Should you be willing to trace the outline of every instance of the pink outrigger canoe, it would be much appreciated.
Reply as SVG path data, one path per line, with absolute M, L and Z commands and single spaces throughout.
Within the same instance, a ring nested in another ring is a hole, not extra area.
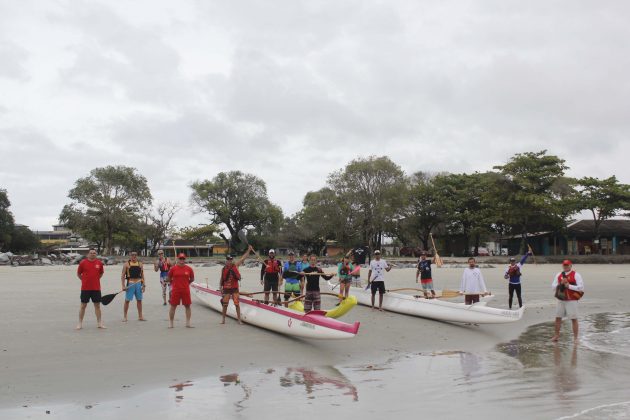
M 307 313 L 299 312 L 289 308 L 267 305 L 254 300 L 248 297 L 240 295 L 241 318 L 243 322 L 280 333 L 296 337 L 314 339 L 345 339 L 355 337 L 358 332 L 360 323 L 350 324 L 325 316 L 326 311 L 312 311 Z M 222 308 L 220 292 L 201 285 L 197 283 L 191 283 L 191 294 L 197 298 L 203 304 L 221 313 Z M 228 307 L 227 316 L 237 319 L 234 305 L 231 302 Z

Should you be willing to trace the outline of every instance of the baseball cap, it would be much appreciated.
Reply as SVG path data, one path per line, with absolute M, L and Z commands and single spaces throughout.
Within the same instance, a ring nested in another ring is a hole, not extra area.
M 572 265 L 572 262 L 571 261 L 567 259 L 568 260 L 564 260 L 562 263 L 562 265 Z
M 296 254 L 292 251 L 289 251 L 288 254 L 289 256 L 294 255 Z
M 508 260 L 511 261 L 516 261 L 516 258 L 512 257 Z
M 179 259 L 185 259 L 188 257 L 183 253 L 179 253 L 177 257 Z
M 226 257 L 227 260 L 229 260 L 233 259 L 233 256 L 231 254 L 227 254 Z
M 374 250 L 374 254 L 381 254 L 381 251 L 380 250 L 376 250 L 375 252 Z
M 275 250 L 274 249 L 270 249 L 268 252 L 269 254 L 274 253 L 275 255 Z

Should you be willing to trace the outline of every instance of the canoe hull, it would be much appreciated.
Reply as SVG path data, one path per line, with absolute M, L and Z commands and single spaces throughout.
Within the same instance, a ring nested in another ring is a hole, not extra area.
M 436 299 L 430 299 L 392 292 L 388 292 L 384 296 L 382 309 L 389 311 L 414 316 L 449 322 L 462 323 L 489 324 L 497 324 L 515 322 L 522 318 L 524 311 L 524 307 L 517 311 L 488 307 L 485 302 L 469 305 Z M 371 306 L 371 291 L 353 287 L 349 293 L 357 297 L 358 303 L 365 306 Z M 378 306 L 378 293 L 375 300 Z
M 300 338 L 317 339 L 344 339 L 356 337 L 360 323 L 348 324 L 325 316 L 324 312 L 312 312 L 306 314 L 282 307 L 276 307 L 257 302 L 249 297 L 240 296 L 241 318 L 243 322 L 280 333 Z M 210 289 L 197 283 L 191 283 L 191 294 L 203 304 L 218 312 L 222 312 L 221 295 L 219 291 Z M 227 316 L 236 319 L 236 313 L 234 305 L 231 301 L 228 307 Z

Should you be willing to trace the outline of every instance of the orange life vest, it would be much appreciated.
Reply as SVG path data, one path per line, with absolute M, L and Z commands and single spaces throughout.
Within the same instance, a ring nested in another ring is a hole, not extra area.
M 578 291 L 572 290 L 567 287 L 564 289 L 565 299 L 563 300 L 579 300 L 583 295 L 583 291 Z M 570 285 L 576 285 L 575 272 L 576 271 L 572 271 L 567 274 L 567 280 Z M 559 285 L 560 285 L 563 279 L 563 273 L 560 273 L 557 280 Z
M 221 281 L 223 288 L 228 289 L 237 289 L 239 286 L 238 282 L 241 278 L 241 276 L 237 266 L 235 265 L 229 266 L 231 267 L 224 266 L 222 270 Z
M 268 259 L 264 261 L 265 266 L 265 272 L 268 273 L 280 273 L 281 269 L 279 261 L 275 259 L 271 260 L 272 259 Z

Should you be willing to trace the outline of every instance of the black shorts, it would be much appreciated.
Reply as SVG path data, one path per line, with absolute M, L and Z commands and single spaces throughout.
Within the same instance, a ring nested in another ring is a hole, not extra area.
M 101 301 L 101 291 L 99 290 L 82 290 L 80 296 L 81 303 L 88 303 L 91 299 L 93 303 L 100 303 Z
M 272 291 L 277 292 L 278 290 L 278 279 L 271 279 L 265 278 L 264 281 L 264 289 L 262 289 L 266 292 Z
M 371 291 L 372 295 L 375 295 L 378 291 L 380 295 L 385 294 L 386 290 L 385 289 L 384 281 L 373 281 L 371 284 Z

